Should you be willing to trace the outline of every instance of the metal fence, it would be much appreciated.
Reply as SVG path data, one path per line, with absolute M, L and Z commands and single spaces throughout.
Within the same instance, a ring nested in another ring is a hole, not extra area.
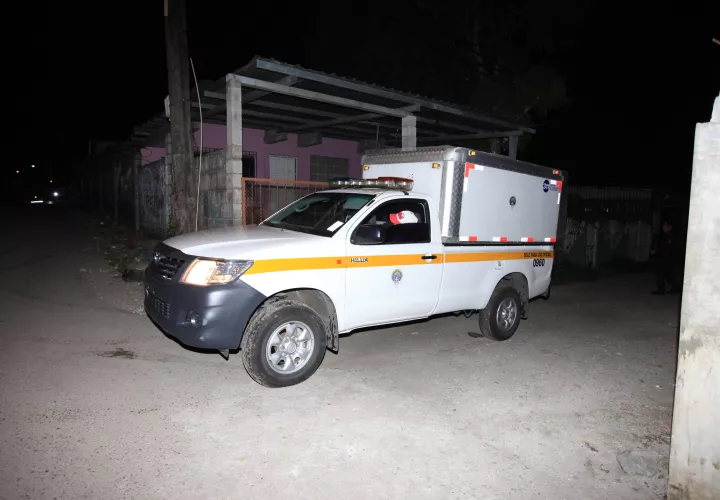
M 243 225 L 256 225 L 285 206 L 303 197 L 329 187 L 329 183 L 323 182 L 297 181 L 277 179 L 243 178 L 242 183 L 243 200 L 242 205 L 242 215 Z

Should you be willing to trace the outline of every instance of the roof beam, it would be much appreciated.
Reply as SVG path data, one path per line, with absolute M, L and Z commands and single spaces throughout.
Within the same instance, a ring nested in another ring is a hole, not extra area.
M 254 106 L 260 106 L 287 111 L 330 118 L 343 118 L 347 116 L 343 114 L 339 113 L 325 111 L 309 108 L 289 105 L 267 101 L 258 101 L 253 103 Z M 379 122 L 364 121 L 360 124 L 376 127 L 378 125 L 382 128 L 387 128 L 398 129 L 400 126 Z
M 353 127 L 348 125 L 317 130 L 324 136 L 332 136 L 356 142 L 366 138 L 370 138 L 374 139 L 377 135 L 375 130 L 369 129 L 361 129 L 357 127 Z M 265 130 L 268 129 L 275 129 L 278 131 L 288 124 L 277 120 L 249 116 L 243 120 L 243 125 L 249 128 L 253 128 Z M 382 134 L 381 132 L 380 137 L 387 137 L 388 133 Z
M 400 109 L 386 107 L 345 98 L 297 88 L 233 74 L 228 74 L 227 79 L 234 79 L 241 85 L 247 87 L 291 96 L 319 102 L 323 102 L 335 105 L 376 113 L 382 115 L 392 116 L 401 118 L 411 114 Z M 205 91 L 205 95 L 209 97 L 221 99 L 225 99 L 225 94 L 209 91 Z
M 508 128 L 515 129 L 534 134 L 534 129 L 527 127 L 522 127 L 512 123 L 474 112 L 468 111 L 412 96 L 406 95 L 365 84 L 358 83 L 327 75 L 294 67 L 271 61 L 260 59 L 255 59 L 255 66 L 260 69 L 314 81 L 387 99 L 413 104 L 418 104 L 429 109 Z
M 427 137 L 422 138 L 424 142 L 441 142 L 459 140 L 484 139 L 510 137 L 516 137 L 524 135 L 522 131 L 499 131 L 497 132 L 486 132 L 473 134 L 459 135 L 446 135 Z
M 260 106 L 278 109 L 311 115 L 315 115 L 330 118 L 343 118 L 347 115 L 325 111 L 317 110 L 309 108 L 294 106 L 267 101 L 258 101 L 253 103 L 254 106 Z M 477 133 L 480 131 L 475 127 L 473 127 L 417 116 L 417 122 L 432 125 L 441 128 L 445 128 L 472 133 Z M 382 128 L 387 128 L 398 129 L 400 126 L 379 122 L 369 122 L 362 122 L 363 124 L 375 126 L 379 125 Z
M 242 95 L 242 103 L 250 103 L 268 95 L 272 92 L 257 90 Z M 226 105 L 224 103 L 210 105 L 202 104 L 201 108 L 207 108 L 209 111 L 205 113 L 208 117 L 224 113 L 226 110 Z M 292 86 L 301 81 L 299 78 L 292 76 L 286 76 L 275 82 L 279 84 Z M 194 106 L 197 103 L 193 103 Z
M 311 121 L 299 126 L 289 127 L 281 132 L 296 132 L 306 130 L 331 127 L 344 124 L 361 122 L 378 118 L 383 116 L 375 113 L 366 113 L 366 114 L 347 116 L 323 122 L 319 121 L 315 122 Z M 401 109 L 410 113 L 419 111 L 420 106 L 412 105 Z
M 256 90 L 246 94 L 242 96 L 242 103 L 249 103 L 259 99 L 268 95 L 272 93 L 271 91 Z M 286 76 L 274 83 L 282 85 L 292 86 L 296 84 L 302 80 L 294 76 Z
M 274 123 L 292 122 L 301 123 L 307 123 L 304 118 L 289 116 L 287 114 L 269 113 L 253 110 L 249 110 L 243 109 L 243 116 L 254 117 L 265 119 L 274 120 Z M 369 124 L 369 126 L 365 128 L 340 124 L 335 124 L 336 128 L 367 134 L 376 134 L 374 124 Z M 284 133 L 295 132 L 295 126 L 284 123 L 278 130 L 279 133 Z M 328 124 L 324 123 L 319 127 L 314 128 L 329 128 Z M 299 125 L 297 128 L 303 129 Z
M 208 109 L 205 113 L 205 117 L 209 117 L 225 113 L 225 103 L 215 104 L 202 103 L 198 102 L 193 102 L 192 105 L 197 108 Z M 244 105 L 262 98 L 271 93 L 266 91 L 259 90 L 255 90 L 242 95 Z M 302 80 L 293 76 L 286 76 L 275 82 L 284 85 L 294 85 Z

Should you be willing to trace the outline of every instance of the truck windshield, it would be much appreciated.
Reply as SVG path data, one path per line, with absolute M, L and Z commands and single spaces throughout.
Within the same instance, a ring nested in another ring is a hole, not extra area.
M 320 192 L 309 195 L 289 205 L 262 223 L 263 225 L 328 237 L 333 235 L 375 196 L 370 194 Z

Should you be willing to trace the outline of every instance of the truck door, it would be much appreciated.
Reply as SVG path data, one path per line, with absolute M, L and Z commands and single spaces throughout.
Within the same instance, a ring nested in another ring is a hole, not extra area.
M 356 226 L 352 229 L 346 242 L 348 261 L 346 285 L 346 313 L 348 327 L 353 328 L 426 317 L 432 314 L 437 304 L 443 269 L 443 250 L 440 237 L 440 229 L 426 200 L 405 197 L 386 202 L 378 206 Z M 379 236 L 378 240 L 370 240 L 362 237 L 369 232 Z

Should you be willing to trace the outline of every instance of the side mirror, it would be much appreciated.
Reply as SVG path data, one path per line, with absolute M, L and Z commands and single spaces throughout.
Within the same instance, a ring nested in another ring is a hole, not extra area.
M 384 226 L 374 225 L 361 225 L 356 228 L 351 239 L 351 243 L 359 245 L 375 245 L 384 243 L 386 240 L 386 229 Z

